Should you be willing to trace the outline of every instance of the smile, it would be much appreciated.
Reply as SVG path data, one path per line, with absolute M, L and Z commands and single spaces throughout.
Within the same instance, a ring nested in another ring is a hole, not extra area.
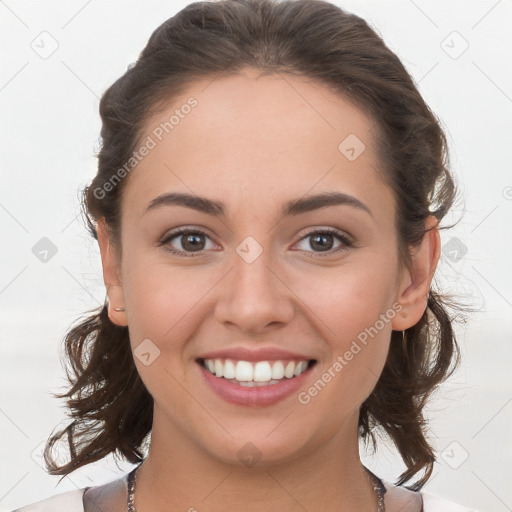
M 267 406 L 276 403 L 297 391 L 316 364 L 316 360 L 293 360 L 259 361 L 250 362 L 242 360 L 226 359 L 219 359 L 197 359 L 198 363 L 204 378 L 210 388 L 221 398 L 233 404 L 249 406 Z
M 247 387 L 271 385 L 277 384 L 284 379 L 290 379 L 296 377 L 305 372 L 308 367 L 316 361 L 314 360 L 309 360 L 296 361 L 292 360 L 266 361 L 250 362 L 241 360 L 237 361 L 229 359 L 203 359 L 202 362 L 204 367 L 213 375 Z

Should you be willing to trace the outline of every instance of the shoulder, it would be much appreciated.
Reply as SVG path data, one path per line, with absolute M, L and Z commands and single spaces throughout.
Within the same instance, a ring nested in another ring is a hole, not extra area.
M 128 473 L 119 478 L 101 485 L 85 487 L 78 489 L 61 493 L 32 504 L 17 509 L 11 512 L 96 512 L 99 510 L 106 512 L 114 510 L 122 510 L 126 502 L 127 482 Z
M 385 504 L 392 510 L 408 510 L 418 512 L 476 512 L 476 511 L 457 504 L 453 502 L 425 491 L 415 492 L 403 487 L 394 485 L 387 482 L 383 482 L 386 491 L 385 496 Z
M 55 512 L 59 511 L 72 512 L 84 512 L 83 503 L 83 497 L 84 491 L 88 488 L 82 488 L 61 493 L 42 500 L 22 507 L 11 512 Z
M 453 502 L 427 492 L 423 491 L 420 493 L 423 499 L 424 507 L 424 512 L 477 512 L 473 509 L 467 508 Z

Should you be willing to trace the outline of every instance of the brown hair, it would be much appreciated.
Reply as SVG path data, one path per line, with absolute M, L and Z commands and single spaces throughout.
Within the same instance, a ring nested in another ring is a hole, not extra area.
M 96 222 L 103 217 L 120 255 L 120 202 L 127 177 L 111 188 L 106 186 L 137 149 L 145 122 L 160 104 L 169 103 L 195 79 L 235 73 L 248 66 L 269 74 L 274 72 L 293 73 L 317 80 L 355 103 L 377 123 L 376 138 L 385 179 L 394 192 L 397 206 L 397 230 L 402 261 L 408 265 L 409 249 L 419 243 L 425 233 L 425 219 L 431 214 L 441 221 L 453 203 L 456 188 L 449 171 L 447 142 L 439 122 L 422 98 L 406 69 L 377 33 L 361 18 L 322 0 L 273 1 L 267 0 L 226 0 L 217 2 L 194 2 L 156 28 L 135 64 L 105 91 L 100 102 L 102 144 L 98 156 L 98 171 L 91 184 L 83 189 L 83 207 L 88 229 L 97 241 Z M 45 450 L 45 460 L 50 474 L 64 475 L 113 453 L 133 463 L 142 461 L 141 447 L 152 426 L 153 400 L 137 372 L 130 348 L 128 328 L 115 325 L 108 319 L 106 303 L 66 332 L 65 349 L 72 371 L 67 373 L 71 385 L 67 393 L 55 396 L 66 399 L 73 420 L 68 426 L 50 437 Z M 383 428 L 395 444 L 407 468 L 400 476 L 398 484 L 405 483 L 423 469 L 425 474 L 410 489 L 419 490 L 431 475 L 435 456 L 425 434 L 424 406 L 432 391 L 456 368 L 459 354 L 446 299 L 431 288 L 426 311 L 418 323 L 404 332 L 393 331 L 386 364 L 375 388 L 360 408 L 359 428 L 361 437 L 376 446 L 373 427 Z M 51 454 L 54 444 L 66 436 L 71 458 L 69 462 L 59 465 Z

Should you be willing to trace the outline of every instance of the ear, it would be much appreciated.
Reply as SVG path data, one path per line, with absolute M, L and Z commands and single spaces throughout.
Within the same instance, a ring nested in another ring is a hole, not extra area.
M 439 260 L 441 246 L 438 220 L 432 215 L 425 220 L 426 232 L 419 246 L 411 252 L 411 269 L 404 268 L 402 281 L 398 290 L 397 301 L 402 307 L 401 311 L 392 319 L 392 330 L 404 330 L 416 324 L 425 312 L 432 279 Z
M 109 233 L 103 216 L 97 223 L 97 233 L 101 256 L 103 271 L 103 277 L 107 289 L 108 301 L 108 316 L 113 323 L 120 326 L 127 326 L 127 316 L 126 311 L 115 311 L 115 308 L 125 308 L 125 304 L 121 279 L 117 256 L 115 248 L 110 239 Z

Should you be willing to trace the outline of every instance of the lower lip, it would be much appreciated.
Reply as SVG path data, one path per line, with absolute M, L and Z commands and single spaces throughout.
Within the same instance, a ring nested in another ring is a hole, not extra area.
M 268 406 L 276 403 L 286 398 L 298 390 L 310 374 L 315 363 L 300 375 L 290 379 L 285 379 L 280 383 L 264 386 L 245 387 L 222 378 L 216 377 L 210 372 L 198 361 L 204 379 L 214 392 L 220 397 L 233 404 L 247 406 Z

